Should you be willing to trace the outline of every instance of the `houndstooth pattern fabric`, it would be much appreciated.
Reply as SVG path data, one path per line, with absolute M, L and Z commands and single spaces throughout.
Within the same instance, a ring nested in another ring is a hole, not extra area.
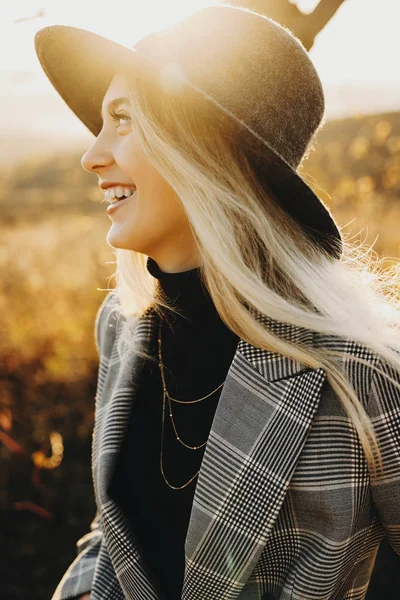
M 372 486 L 364 455 L 355 430 L 321 369 L 312 369 L 284 356 L 257 348 L 240 338 L 219 400 L 197 482 L 185 545 L 185 571 L 181 600 L 364 600 L 379 545 L 385 534 L 396 552 L 400 554 L 400 390 L 371 368 L 351 361 L 349 356 L 360 356 L 400 381 L 400 375 L 380 357 L 353 340 L 320 334 L 260 317 L 273 332 L 291 341 L 315 347 L 322 346 L 342 351 L 341 367 L 349 378 L 373 422 L 382 450 L 385 472 Z M 134 352 L 125 364 L 120 363 L 116 341 L 124 320 L 114 312 L 115 295 L 109 293 L 98 310 L 95 327 L 99 359 L 92 452 L 92 465 L 97 514 L 89 533 L 77 542 L 78 556 L 69 567 L 51 600 L 68 600 L 90 590 L 92 600 L 160 600 L 142 561 L 133 532 L 122 510 L 108 494 L 108 488 L 126 428 L 140 373 L 140 361 Z M 154 313 L 150 309 L 137 323 L 134 336 L 147 349 L 155 331 Z

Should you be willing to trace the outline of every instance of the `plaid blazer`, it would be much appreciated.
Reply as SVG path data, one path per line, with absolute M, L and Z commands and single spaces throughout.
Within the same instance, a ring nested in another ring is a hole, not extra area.
M 386 467 L 385 475 L 371 485 L 365 458 L 355 430 L 321 369 L 312 369 L 282 355 L 259 349 L 240 339 L 220 397 L 198 477 L 185 545 L 185 571 L 181 600 L 360 600 L 364 600 L 380 541 L 387 535 L 393 548 L 400 554 L 400 391 L 383 377 L 368 367 L 351 361 L 345 354 L 363 357 L 400 381 L 399 373 L 384 360 L 361 345 L 349 339 L 321 335 L 306 329 L 268 320 L 268 327 L 286 339 L 307 345 L 323 345 L 343 351 L 342 365 L 374 423 Z M 142 562 L 133 533 L 123 512 L 108 494 L 108 487 L 127 424 L 138 381 L 140 360 L 133 352 L 124 366 L 120 363 L 115 343 L 123 321 L 114 311 L 115 296 L 108 293 L 96 316 L 95 333 L 99 359 L 92 452 L 92 467 L 97 513 L 88 533 L 77 542 L 77 555 L 55 590 L 52 600 L 67 600 L 91 590 L 91 600 L 159 600 L 154 586 Z M 146 348 L 154 334 L 154 312 L 150 309 L 136 322 L 135 337 Z

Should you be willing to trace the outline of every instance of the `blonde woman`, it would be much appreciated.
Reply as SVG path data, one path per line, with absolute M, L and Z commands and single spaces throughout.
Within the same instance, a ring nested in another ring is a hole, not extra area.
M 303 46 L 289 31 L 257 13 L 228 5 L 212 5 L 195 12 L 127 48 L 87 31 L 65 26 L 44 27 L 36 36 L 36 49 L 43 68 L 60 95 L 97 138 L 81 159 L 83 168 L 97 175 L 111 223 L 107 241 L 116 251 L 116 286 L 103 300 L 94 323 L 99 362 L 92 455 L 93 478 L 97 512 L 89 533 L 77 542 L 78 554 L 55 590 L 53 600 L 89 597 L 93 600 L 214 600 L 364 599 L 378 547 L 385 533 L 400 554 L 400 309 L 396 289 L 396 272 L 383 270 L 374 257 L 344 240 L 329 211 L 297 173 L 324 118 L 324 98 L 320 80 Z

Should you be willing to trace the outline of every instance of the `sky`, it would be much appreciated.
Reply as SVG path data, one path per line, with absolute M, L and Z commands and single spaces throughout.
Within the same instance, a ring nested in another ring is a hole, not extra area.
M 88 29 L 127 45 L 131 45 L 154 28 L 158 28 L 195 8 L 210 3 L 210 0 L 142 0 L 138 1 L 116 0 L 109 1 L 89 0 L 15 0 L 2 4 L 0 11 L 0 70 L 41 71 L 33 47 L 33 38 L 36 31 L 47 25 L 59 23 Z M 360 81 L 388 82 L 399 81 L 398 60 L 400 53 L 400 37 L 398 31 L 400 20 L 400 2 L 396 0 L 345 0 L 339 11 L 319 36 L 311 52 L 311 56 L 323 80 L 327 82 Z M 312 10 L 319 0 L 297 0 L 298 6 L 306 12 Z M 45 9 L 45 16 L 22 21 L 15 23 L 15 19 L 34 17 L 39 9 Z

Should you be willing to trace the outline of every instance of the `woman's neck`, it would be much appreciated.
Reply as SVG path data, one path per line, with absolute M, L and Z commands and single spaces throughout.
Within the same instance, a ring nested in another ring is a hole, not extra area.
M 184 321 L 196 319 L 208 319 L 217 314 L 214 304 L 205 285 L 202 281 L 200 267 L 196 267 L 188 270 L 172 273 L 161 270 L 156 261 L 148 256 L 147 264 L 147 268 L 151 275 L 158 280 L 158 284 L 167 300 L 185 317 Z M 180 323 L 183 319 L 174 312 L 172 319 Z

